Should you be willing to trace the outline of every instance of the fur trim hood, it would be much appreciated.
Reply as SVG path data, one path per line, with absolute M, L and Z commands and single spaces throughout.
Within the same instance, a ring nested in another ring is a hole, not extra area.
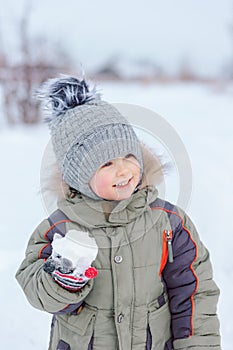
M 49 213 L 57 208 L 57 202 L 64 198 L 68 197 L 72 194 L 68 185 L 63 181 L 62 176 L 55 158 L 51 142 L 49 142 L 44 153 L 42 160 L 40 176 L 40 192 L 45 209 Z M 144 168 L 143 172 L 142 179 L 139 189 L 142 189 L 148 186 L 152 187 L 156 187 L 164 182 L 164 177 L 169 171 L 172 165 L 168 162 L 165 162 L 164 157 L 156 154 L 155 150 L 151 148 L 143 143 L 141 143 L 142 152 Z

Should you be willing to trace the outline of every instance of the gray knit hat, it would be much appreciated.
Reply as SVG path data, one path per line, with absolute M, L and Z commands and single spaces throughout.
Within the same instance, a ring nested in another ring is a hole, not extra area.
M 100 99 L 100 95 L 94 89 L 90 91 L 89 87 L 85 80 L 81 80 L 71 77 L 62 77 L 49 80 L 38 90 L 38 96 L 41 100 L 49 113 L 46 119 L 50 129 L 53 148 L 65 182 L 71 187 L 77 190 L 88 197 L 95 199 L 100 199 L 92 190 L 89 185 L 90 180 L 98 168 L 112 159 L 130 154 L 134 155 L 140 164 L 141 173 L 142 175 L 143 165 L 140 143 L 132 127 L 116 108 L 110 104 Z

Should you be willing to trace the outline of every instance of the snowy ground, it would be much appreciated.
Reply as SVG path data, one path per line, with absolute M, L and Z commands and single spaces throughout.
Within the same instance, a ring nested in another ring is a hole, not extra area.
M 233 163 L 232 159 L 233 141 L 233 102 L 232 93 L 226 90 L 222 91 L 192 84 L 168 85 L 126 85 L 106 83 L 102 85 L 105 99 L 111 102 L 122 102 L 140 105 L 154 110 L 165 118 L 173 127 L 182 139 L 191 160 L 193 175 L 193 184 L 192 195 L 187 210 L 197 227 L 204 242 L 210 250 L 214 271 L 215 279 L 221 290 L 221 296 L 218 310 L 221 322 L 223 350 L 232 350 L 233 320 L 232 322 L 233 308 L 232 298 L 233 290 L 232 248 L 233 240 L 232 201 Z M 1 296 L 0 301 L 2 318 L 0 322 L 1 334 L 1 348 L 8 349 L 40 350 L 47 348 L 50 323 L 51 316 L 31 308 L 26 300 L 14 277 L 16 271 L 23 257 L 28 238 L 32 231 L 47 214 L 39 193 L 39 177 L 41 161 L 44 149 L 49 139 L 49 133 L 44 125 L 38 127 L 28 128 L 19 127 L 11 130 L 4 128 L 0 130 L 1 198 L 1 215 L 2 219 L 0 229 L 1 237 L 0 260 L 1 282 Z M 174 201 L 174 193 L 170 189 L 171 199 L 167 190 L 166 199 Z M 177 175 L 171 173 L 169 182 L 173 183 L 172 177 Z

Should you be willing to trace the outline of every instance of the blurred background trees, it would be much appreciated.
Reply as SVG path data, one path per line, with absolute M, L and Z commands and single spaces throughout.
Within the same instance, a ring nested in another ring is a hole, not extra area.
M 64 48 L 65 43 L 64 36 L 60 43 L 53 41 L 50 35 L 42 34 L 36 35 L 31 32 L 30 20 L 36 13 L 36 3 L 38 8 L 44 6 L 29 0 L 25 0 L 23 10 L 18 18 L 8 11 L 9 18 L 13 18 L 16 35 L 15 40 L 18 44 L 14 58 L 8 48 L 9 34 L 5 34 L 4 24 L 0 23 L 0 123 L 3 119 L 7 124 L 34 124 L 40 122 L 40 115 L 37 104 L 33 99 L 33 90 L 43 81 L 60 73 L 77 75 L 80 71 L 80 67 L 74 61 L 73 51 L 80 49 L 82 45 L 90 50 L 89 55 L 95 58 L 99 37 L 92 41 L 93 46 L 81 40 L 87 29 L 82 27 L 83 31 L 79 31 L 78 22 L 73 24 L 72 20 L 63 21 L 63 26 L 67 24 L 68 29 L 77 31 L 80 36 L 70 51 Z M 222 59 L 222 68 L 219 76 L 205 74 L 205 69 L 208 65 L 208 60 L 201 64 L 204 72 L 203 76 L 198 72 L 194 57 L 195 53 L 192 45 L 181 53 L 175 70 L 169 72 L 169 65 L 173 58 L 168 55 L 170 63 L 159 62 L 156 43 L 151 42 L 151 46 L 155 46 L 156 56 L 141 53 L 137 55 L 131 55 L 131 46 L 124 52 L 113 51 L 105 55 L 101 63 L 90 69 L 85 68 L 87 78 L 91 77 L 93 81 L 136 82 L 146 84 L 155 83 L 164 84 L 178 82 L 193 82 L 211 84 L 214 88 L 223 89 L 226 83 L 233 80 L 233 24 L 228 24 L 228 35 L 231 39 L 232 45 L 232 55 L 228 60 Z M 95 26 L 102 27 L 97 19 L 96 23 L 87 23 L 88 27 L 93 29 L 93 37 Z M 170 47 L 173 39 L 172 35 L 164 45 Z M 200 33 L 197 31 L 195 38 L 198 43 Z M 59 23 L 57 37 L 59 37 L 60 24 Z M 72 12 L 72 3 L 68 9 Z M 163 42 L 163 32 L 161 32 L 161 39 Z M 136 46 L 140 46 L 137 41 Z M 181 37 L 177 38 L 182 41 Z
M 8 55 L 6 47 L 3 45 L 0 46 L 0 75 L 1 103 L 3 114 L 5 121 L 9 124 L 34 124 L 40 122 L 40 114 L 38 110 L 38 105 L 33 98 L 34 89 L 44 80 L 62 71 L 69 71 L 70 67 L 70 59 L 58 44 L 47 42 L 45 38 L 38 37 L 31 39 L 29 35 L 29 23 L 31 10 L 32 10 L 31 4 L 28 0 L 26 4 L 23 15 L 17 23 L 18 28 L 17 32 L 18 36 L 19 46 L 18 59 L 13 59 Z M 0 33 L 0 43 L 3 42 L 2 37 L 4 35 Z

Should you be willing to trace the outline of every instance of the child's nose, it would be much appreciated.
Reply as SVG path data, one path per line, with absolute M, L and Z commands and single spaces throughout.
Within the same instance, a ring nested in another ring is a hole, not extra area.
M 124 161 L 125 160 L 118 160 L 117 167 L 117 176 L 121 176 L 125 175 L 129 173 L 129 170 Z

